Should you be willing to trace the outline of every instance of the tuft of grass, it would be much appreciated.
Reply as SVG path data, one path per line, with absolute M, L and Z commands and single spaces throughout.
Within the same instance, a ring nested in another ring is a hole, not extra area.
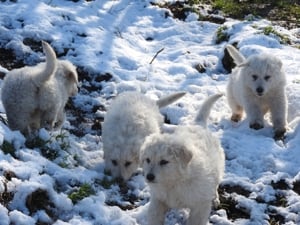
M 111 188 L 112 185 L 122 185 L 120 186 L 124 185 L 124 181 L 122 179 L 116 178 L 112 178 L 111 175 L 110 171 L 106 171 L 105 169 L 104 174 L 106 175 L 102 178 L 104 179 L 96 179 L 95 182 L 96 184 L 101 186 L 105 189 L 107 189 Z
M 228 27 L 224 25 L 222 26 L 221 26 L 217 29 L 216 36 L 216 44 L 219 44 L 225 41 L 228 41 L 229 40 L 229 36 L 227 32 Z
M 63 162 L 59 162 L 58 165 L 63 168 L 69 168 L 70 164 L 69 166 L 69 163 Z
M 268 36 L 273 35 L 280 39 L 279 40 L 281 44 L 291 44 L 291 42 L 288 36 L 283 34 L 281 34 L 277 31 L 271 26 L 268 26 L 263 29 L 263 34 L 268 35 Z
M 56 137 L 55 135 L 55 142 L 56 140 L 59 144 L 61 149 L 65 151 L 66 151 L 70 148 L 70 144 L 68 138 L 68 136 L 66 132 L 61 131 L 60 134 L 59 133 Z
M 37 136 L 26 141 L 26 147 L 33 149 L 34 148 L 39 148 L 43 156 L 50 160 L 54 160 L 59 156 L 59 152 L 60 150 L 67 151 L 70 147 L 70 143 L 68 139 L 68 136 L 66 132 L 61 131 L 60 133 L 56 135 L 52 135 L 48 140 L 45 140 Z
M 109 189 L 114 183 L 115 185 L 115 181 L 112 179 L 110 179 L 105 176 L 104 178 L 100 180 L 101 179 L 97 179 L 96 182 L 98 184 L 104 188 L 105 189 Z
M 26 141 L 26 145 L 27 147 L 32 149 L 37 148 L 39 148 L 41 152 L 41 154 L 45 157 L 50 160 L 53 160 L 57 158 L 59 154 L 57 149 L 53 149 L 51 146 L 51 139 L 47 140 L 45 140 L 37 136 L 33 138 Z
M 9 154 L 14 157 L 15 157 L 15 153 L 16 149 L 15 149 L 13 144 L 5 140 L 4 139 L 2 146 L 1 144 L 1 149 L 5 154 Z
M 80 187 L 77 191 L 72 192 L 68 197 L 72 200 L 73 204 L 75 204 L 79 201 L 91 195 L 95 194 L 95 192 L 93 188 L 92 188 L 90 184 L 86 183 L 81 186 Z
M 44 140 L 37 136 L 33 138 L 31 138 L 26 140 L 26 144 L 25 142 L 26 147 L 33 149 L 34 148 L 42 148 L 46 146 L 50 141 L 51 140 Z

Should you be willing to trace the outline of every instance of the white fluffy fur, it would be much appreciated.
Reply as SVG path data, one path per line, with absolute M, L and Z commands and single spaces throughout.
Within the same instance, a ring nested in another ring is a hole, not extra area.
M 136 92 L 125 92 L 116 97 L 116 98 L 112 103 L 104 119 L 104 122 L 102 126 L 102 136 L 105 164 L 105 168 L 112 173 L 112 177 L 120 177 L 125 180 L 129 179 L 138 168 L 139 164 L 140 148 L 146 136 L 147 136 L 153 133 L 160 132 L 160 129 L 163 123 L 163 117 L 160 113 L 159 106 L 164 106 L 180 98 L 185 93 L 177 93 L 161 99 L 156 102 L 152 100 L 140 93 Z
M 77 85 L 78 81 L 76 69 L 70 62 L 56 59 L 56 56 L 54 51 L 48 43 L 42 42 L 43 47 L 46 57 L 46 62 L 32 67 L 25 67 L 13 70 L 7 73 L 3 82 L 2 91 L 2 101 L 7 115 L 9 127 L 13 130 L 20 130 L 23 134 L 28 135 L 40 128 L 44 127 L 50 130 L 57 127 L 61 126 L 65 118 L 64 107 L 69 97 L 75 95 L 77 92 Z
M 202 126 L 196 125 L 179 126 L 173 134 L 167 133 L 162 134 L 156 133 L 146 138 L 145 142 L 141 149 L 141 160 L 143 167 L 143 171 L 150 188 L 151 195 L 147 219 L 149 225 L 163 225 L 165 214 L 170 208 L 190 208 L 190 214 L 187 223 L 189 225 L 203 225 L 207 224 L 213 200 L 217 201 L 218 197 L 217 190 L 219 184 L 223 177 L 225 162 L 224 152 L 221 147 L 219 140 L 215 137 L 206 129 Z M 214 95 L 205 101 L 195 122 L 205 124 L 212 104 L 222 95 Z
M 275 138 L 282 138 L 286 130 L 287 99 L 285 91 L 286 79 L 285 75 L 282 69 L 282 62 L 275 56 L 268 54 L 259 54 L 253 55 L 246 59 L 232 46 L 228 45 L 226 48 L 235 61 L 237 65 L 230 76 L 229 82 L 227 88 L 227 95 L 229 104 L 232 110 L 232 115 L 231 120 L 236 121 L 236 122 L 242 119 L 244 109 L 248 118 L 251 128 L 256 129 L 260 129 L 264 127 L 264 116 L 269 110 L 270 112 L 275 134 Z

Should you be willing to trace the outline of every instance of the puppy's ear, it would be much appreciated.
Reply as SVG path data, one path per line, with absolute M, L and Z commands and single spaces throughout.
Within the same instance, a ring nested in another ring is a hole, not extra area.
M 75 73 L 71 71 L 67 71 L 65 74 L 66 79 L 72 81 L 77 82 L 77 77 Z
M 185 147 L 187 146 L 176 146 L 173 152 L 174 152 L 176 159 L 177 157 L 178 162 L 179 162 L 185 167 L 191 160 L 193 156 L 192 150 L 191 152 L 188 148 Z

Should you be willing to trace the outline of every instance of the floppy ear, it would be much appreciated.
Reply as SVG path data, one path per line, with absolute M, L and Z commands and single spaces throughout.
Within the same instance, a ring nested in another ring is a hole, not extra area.
M 68 70 L 65 74 L 65 76 L 68 80 L 72 80 L 76 82 L 77 81 L 76 76 L 74 73 L 75 72 L 69 71 Z
M 188 148 L 185 147 L 187 146 L 176 146 L 173 150 L 173 154 L 175 154 L 175 156 L 177 160 L 177 161 L 181 163 L 183 167 L 186 167 L 191 160 L 193 156 L 192 150 L 191 152 Z

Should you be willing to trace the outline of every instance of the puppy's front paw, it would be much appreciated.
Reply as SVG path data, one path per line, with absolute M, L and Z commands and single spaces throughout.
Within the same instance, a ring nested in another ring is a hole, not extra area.
M 257 130 L 262 129 L 264 126 L 262 124 L 255 122 L 256 123 L 251 123 L 250 126 L 250 128 Z
M 243 115 L 237 114 L 232 114 L 231 119 L 231 120 L 235 122 L 239 122 L 241 120 L 242 116 Z
M 273 137 L 275 141 L 282 140 L 284 140 L 285 136 L 286 128 L 282 128 L 280 129 L 276 129 L 274 132 L 274 137 Z

